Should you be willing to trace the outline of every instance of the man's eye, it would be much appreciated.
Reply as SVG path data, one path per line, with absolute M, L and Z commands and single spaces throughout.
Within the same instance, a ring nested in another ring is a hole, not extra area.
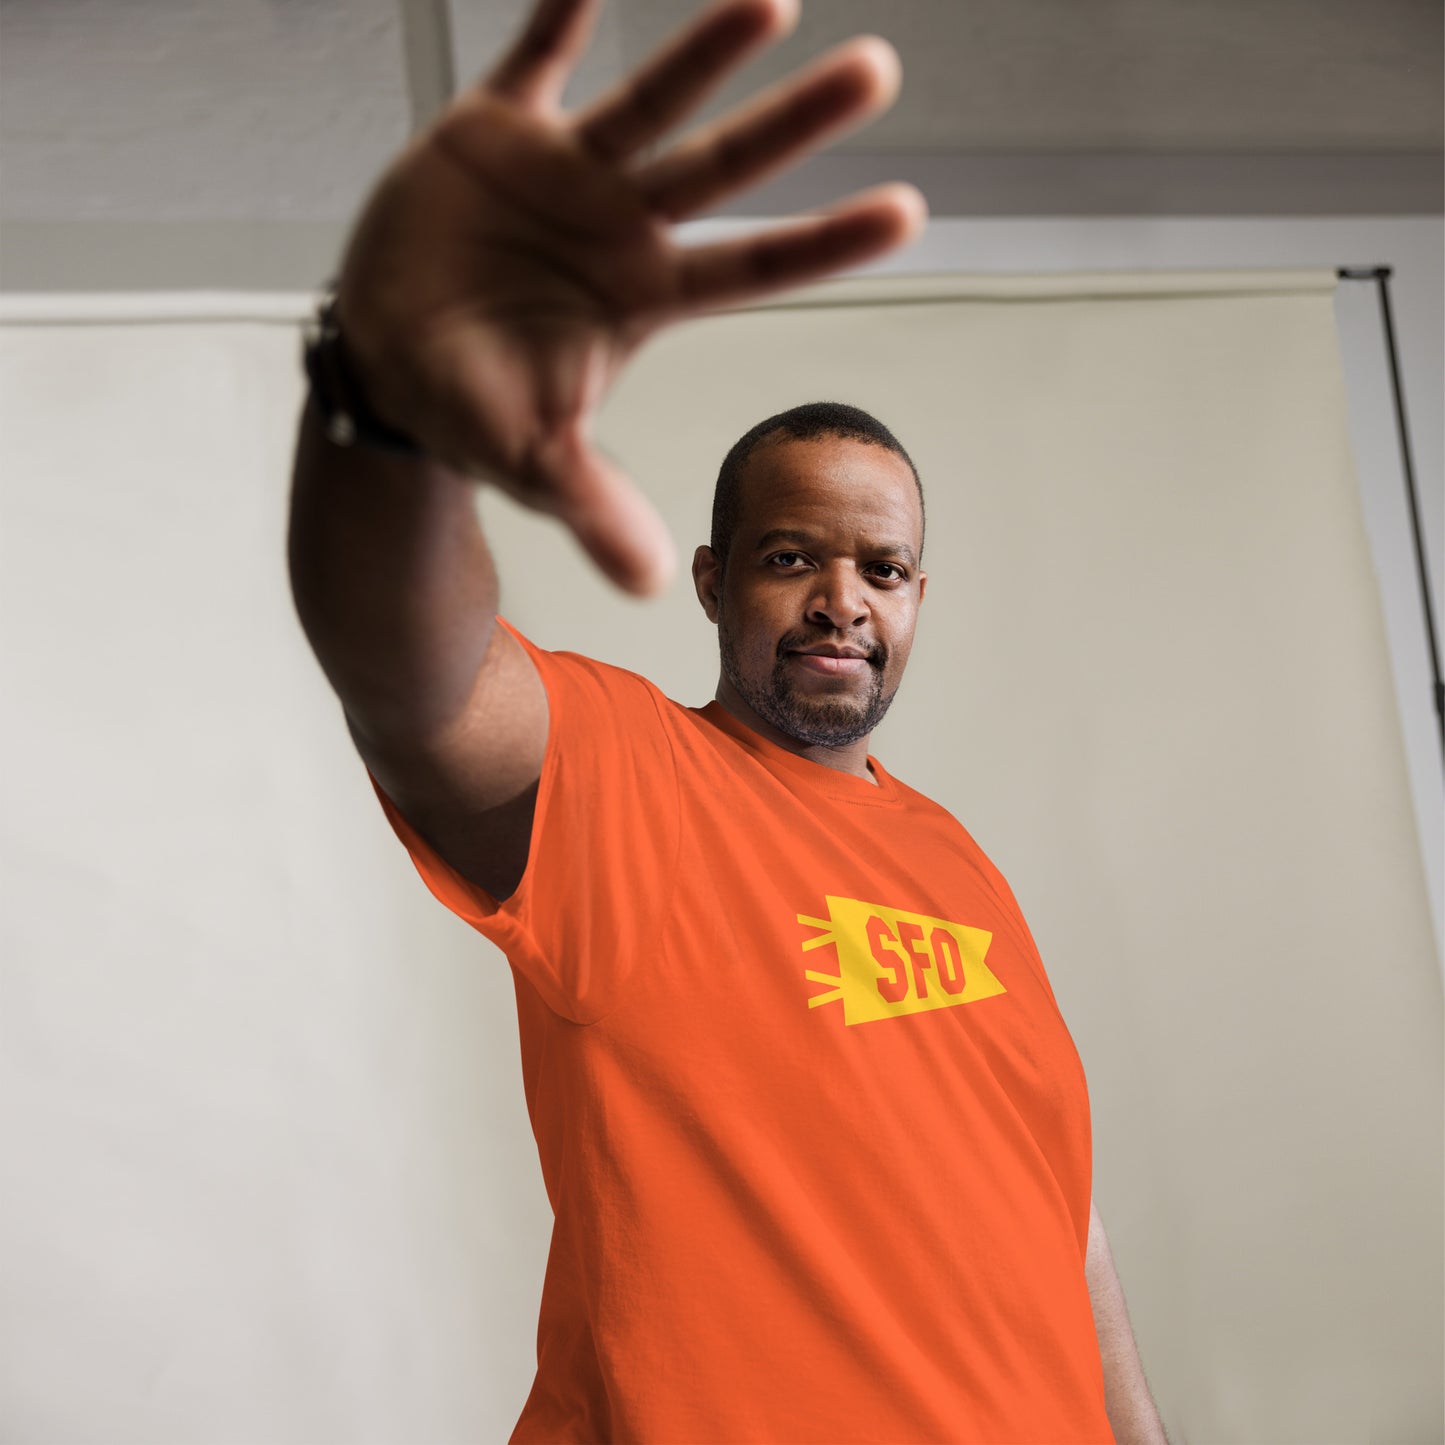
M 884 580 L 906 580 L 906 574 L 903 568 L 897 564 L 883 562 L 874 565 L 878 567 L 889 568 L 894 575 L 888 577 Z M 768 560 L 773 564 L 778 564 L 789 558 L 801 558 L 803 554 L 794 552 L 784 552 L 775 555 Z M 795 570 L 786 567 L 785 570 Z

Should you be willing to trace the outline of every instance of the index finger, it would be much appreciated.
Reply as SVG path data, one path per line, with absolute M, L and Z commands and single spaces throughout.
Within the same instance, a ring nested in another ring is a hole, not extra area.
M 521 34 L 483 82 L 484 88 L 529 107 L 555 108 L 573 68 L 586 49 L 602 0 L 539 0 Z

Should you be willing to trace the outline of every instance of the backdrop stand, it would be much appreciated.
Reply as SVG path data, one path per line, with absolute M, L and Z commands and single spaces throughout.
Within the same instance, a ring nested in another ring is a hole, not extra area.
M 1418 500 L 1389 295 L 1389 280 L 1392 274 L 1392 267 L 1379 265 L 1370 267 L 1340 267 L 1337 272 L 1340 279 L 1359 280 L 1374 279 L 1377 283 L 1390 367 L 1397 425 L 1414 541 L 1417 571 L 1432 669 L 1434 702 L 1443 755 L 1445 755 L 1445 684 L 1442 675 Z

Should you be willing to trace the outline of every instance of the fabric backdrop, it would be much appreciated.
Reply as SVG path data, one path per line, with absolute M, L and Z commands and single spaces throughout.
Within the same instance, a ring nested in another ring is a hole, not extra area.
M 1330 271 L 855 279 L 677 329 L 643 352 L 607 406 L 600 435 L 668 517 L 682 561 L 671 591 L 646 604 L 612 591 L 565 532 L 491 491 L 478 496 L 502 575 L 502 611 L 535 641 L 638 669 L 687 705 L 713 696 L 717 648 L 686 568 L 707 531 L 717 462 L 751 423 L 802 400 L 846 400 L 876 413 L 910 449 L 926 487 L 928 588 L 908 675 L 871 751 L 958 816 L 1006 874 L 1026 911 L 1088 1072 L 1094 1113 L 1095 1185 L 1152 1386 L 1175 1444 L 1438 1440 L 1441 1415 L 1441 992 L 1380 611 L 1348 446 Z M 505 1438 L 530 1384 L 537 1300 L 550 1222 L 522 1101 L 511 985 L 502 956 L 432 900 L 390 833 L 291 605 L 285 567 L 287 478 L 300 386 L 296 338 L 305 298 L 145 297 L 32 313 L 0 328 L 5 890 L 0 1012 L 0 1435 L 13 1440 L 328 1445 Z

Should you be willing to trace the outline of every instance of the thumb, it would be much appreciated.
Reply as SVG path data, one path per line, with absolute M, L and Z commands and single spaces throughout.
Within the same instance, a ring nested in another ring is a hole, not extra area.
M 658 594 L 670 584 L 676 572 L 677 556 L 673 537 L 659 512 L 624 471 L 590 446 L 575 428 L 554 452 L 546 469 L 553 510 L 604 574 L 619 587 L 641 598 Z

